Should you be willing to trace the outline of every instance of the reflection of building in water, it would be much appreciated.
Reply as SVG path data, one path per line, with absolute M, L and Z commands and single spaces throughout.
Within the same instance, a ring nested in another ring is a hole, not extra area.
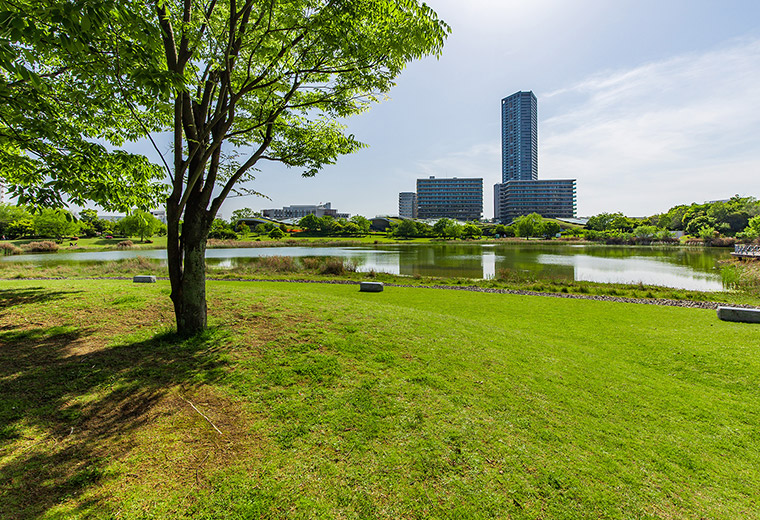
M 480 246 L 471 246 L 439 245 L 432 246 L 408 248 L 400 252 L 399 259 L 399 273 L 403 275 L 414 276 L 456 277 L 480 279 L 485 277 L 483 260 Z
M 516 254 L 505 256 L 497 255 L 495 259 L 494 272 L 494 276 L 497 278 L 501 277 L 506 279 L 523 280 L 533 279 L 562 280 L 572 281 L 576 279 L 576 270 L 575 266 L 571 264 L 555 263 L 543 263 L 540 258 L 543 255 L 530 254 L 526 255 Z

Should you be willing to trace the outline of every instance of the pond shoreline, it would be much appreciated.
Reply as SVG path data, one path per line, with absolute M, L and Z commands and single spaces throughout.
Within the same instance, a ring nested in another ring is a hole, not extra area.
M 449 290 L 498 294 L 503 294 L 560 298 L 650 305 L 714 310 L 721 306 L 726 306 L 726 302 L 683 300 L 678 300 L 662 298 L 637 298 L 588 294 L 544 292 L 525 290 L 492 288 L 473 286 L 431 285 L 422 285 L 403 284 L 383 282 L 384 287 Z M 359 285 L 362 281 L 346 280 L 315 280 L 293 279 L 253 278 L 221 278 L 207 277 L 206 281 L 243 283 L 247 282 L 316 284 L 341 285 Z M 108 277 L 107 276 L 82 278 L 68 277 L 38 277 L 16 278 L 0 278 L 0 281 L 44 281 L 67 280 L 114 280 L 131 281 L 133 277 L 119 276 Z M 751 309 L 760 309 L 760 305 L 755 305 L 731 302 L 730 306 Z M 155 280 L 168 281 L 169 277 L 157 276 Z
M 544 280 L 590 282 L 610 284 L 636 284 L 708 292 L 720 292 L 725 289 L 719 270 L 722 261 L 730 258 L 727 251 L 699 248 L 676 248 L 665 246 L 616 246 L 538 241 L 468 242 L 450 242 L 362 244 L 342 241 L 339 246 L 324 243 L 295 246 L 282 243 L 275 247 L 268 247 L 264 242 L 260 247 L 212 248 L 206 250 L 206 263 L 210 270 L 225 271 L 235 277 L 236 269 L 247 275 L 262 270 L 259 266 L 272 264 L 268 269 L 298 271 L 309 258 L 338 258 L 346 262 L 348 269 L 368 273 L 385 273 L 402 276 L 486 280 L 497 279 L 520 282 Z M 0 276 L 9 276 L 8 271 L 15 270 L 14 276 L 35 274 L 35 270 L 53 269 L 59 266 L 93 266 L 101 264 L 110 272 L 121 271 L 113 264 L 131 259 L 163 266 L 166 262 L 165 250 L 126 249 L 117 251 L 77 251 L 1 257 L 0 263 L 4 268 Z M 37 271 L 39 275 L 55 274 Z
M 362 237 L 290 237 L 279 240 L 224 240 L 210 239 L 205 248 L 210 249 L 240 248 L 323 247 L 358 247 L 400 245 L 404 246 L 427 245 L 519 245 L 584 246 L 639 249 L 661 249 L 686 250 L 692 249 L 731 250 L 734 246 L 706 246 L 701 244 L 674 242 L 660 242 L 654 241 L 648 244 L 616 244 L 603 241 L 591 241 L 583 239 L 528 239 L 516 237 L 500 238 L 485 238 L 469 240 L 458 239 L 454 240 L 438 238 L 419 238 L 403 239 L 369 235 Z M 124 248 L 117 245 L 122 239 L 114 239 L 114 243 L 108 245 L 62 246 L 56 251 L 52 251 L 48 253 L 71 253 L 166 250 L 165 240 L 157 239 L 155 243 L 135 243 L 130 247 Z M 30 240 L 16 241 L 8 240 L 2 241 L 21 247 Z M 25 250 L 14 257 L 40 253 Z

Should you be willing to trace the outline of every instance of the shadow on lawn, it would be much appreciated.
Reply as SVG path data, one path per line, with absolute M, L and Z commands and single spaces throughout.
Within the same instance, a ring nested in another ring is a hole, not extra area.
M 83 291 L 55 291 L 40 287 L 27 287 L 15 289 L 4 289 L 0 290 L 0 309 L 6 309 L 15 306 L 36 303 L 41 303 L 59 299 L 65 296 L 82 292 Z
M 182 340 L 172 334 L 165 334 L 146 341 L 92 347 L 91 330 L 59 327 L 25 329 L 6 327 L 0 330 L 0 487 L 0 519 L 36 518 L 70 498 L 74 498 L 105 477 L 104 468 L 107 461 L 132 449 L 131 433 L 152 419 L 154 407 L 169 390 L 176 385 L 212 381 L 222 374 L 222 366 L 213 347 L 223 340 L 222 333 L 213 330 L 192 340 Z M 34 289 L 2 292 L 2 298 L 11 298 L 18 302 L 39 301 L 60 296 L 54 293 Z

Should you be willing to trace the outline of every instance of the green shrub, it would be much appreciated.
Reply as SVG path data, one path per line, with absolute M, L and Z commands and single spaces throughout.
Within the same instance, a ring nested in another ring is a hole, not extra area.
M 221 228 L 219 229 L 214 229 L 209 233 L 208 237 L 213 239 L 228 240 L 239 240 L 239 235 L 230 229 Z

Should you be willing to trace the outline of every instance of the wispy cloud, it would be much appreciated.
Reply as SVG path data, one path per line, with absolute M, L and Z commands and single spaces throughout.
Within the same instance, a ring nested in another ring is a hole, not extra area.
M 731 196 L 736 193 L 760 196 L 760 40 L 744 40 L 724 48 L 700 54 L 690 54 L 625 70 L 618 70 L 596 75 L 568 88 L 538 95 L 543 110 L 554 114 L 540 123 L 540 177 L 545 178 L 574 177 L 578 179 L 579 214 L 592 214 L 601 211 L 621 210 L 634 216 L 666 210 L 671 205 Z
M 450 152 L 440 158 L 418 162 L 416 166 L 416 171 L 425 176 L 456 177 L 484 177 L 488 179 L 493 178 L 495 171 L 500 171 L 500 157 L 501 151 L 500 142 L 495 140 L 484 143 L 475 144 L 463 150 Z

